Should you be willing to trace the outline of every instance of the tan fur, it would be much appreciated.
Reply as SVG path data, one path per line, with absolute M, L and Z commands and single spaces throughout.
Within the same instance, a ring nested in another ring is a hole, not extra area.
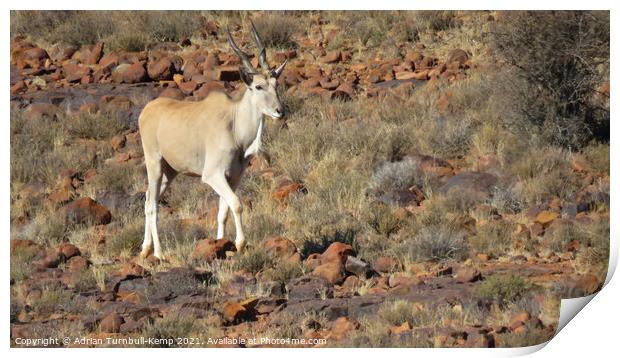
M 235 223 L 236 237 L 235 242 L 238 252 L 244 248 L 245 240 L 241 224 L 242 203 L 234 192 L 251 157 L 260 150 L 264 114 L 278 119 L 283 116 L 284 110 L 277 93 L 277 78 L 284 68 L 286 61 L 273 71 L 265 68 L 260 73 L 251 67 L 247 55 L 237 48 L 229 32 L 229 42 L 237 54 L 242 57 L 244 64 L 239 70 L 246 87 L 235 99 L 222 92 L 214 92 L 199 102 L 182 101 L 166 98 L 159 98 L 147 103 L 140 116 L 139 125 L 148 179 L 145 208 L 145 233 L 141 256 L 146 257 L 153 251 L 154 256 L 164 259 L 157 231 L 157 202 L 178 173 L 200 177 L 203 182 L 211 186 L 220 197 L 218 213 L 218 239 L 223 239 L 228 210 L 232 211 Z M 261 43 L 256 32 L 257 42 Z

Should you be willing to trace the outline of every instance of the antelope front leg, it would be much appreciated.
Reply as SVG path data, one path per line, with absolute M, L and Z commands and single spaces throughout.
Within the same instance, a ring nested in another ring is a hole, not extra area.
M 235 223 L 236 235 L 235 244 L 238 252 L 242 251 L 245 245 L 245 240 L 242 228 L 241 222 L 242 208 L 240 200 L 231 188 L 224 174 L 216 174 L 203 181 L 210 185 L 225 202 L 232 212 Z
M 225 232 L 225 228 L 228 216 L 228 209 L 229 209 L 228 205 L 222 196 L 220 196 L 219 201 L 219 205 L 217 219 L 217 239 L 223 239 Z
M 146 162 L 147 167 L 148 187 L 145 206 L 145 236 L 142 248 L 141 257 L 147 257 L 150 253 L 152 247 L 153 249 L 153 255 L 161 260 L 165 260 L 164 256 L 163 256 L 157 230 L 157 204 L 158 202 L 162 179 L 161 165 L 159 161 L 151 161 Z
M 153 241 L 152 241 L 150 221 L 151 222 L 150 216 L 151 214 L 149 199 L 149 194 L 148 189 L 146 193 L 145 206 L 145 211 L 144 209 L 145 217 L 145 229 L 144 240 L 142 244 L 142 249 L 140 255 L 141 258 L 147 258 L 151 254 Z

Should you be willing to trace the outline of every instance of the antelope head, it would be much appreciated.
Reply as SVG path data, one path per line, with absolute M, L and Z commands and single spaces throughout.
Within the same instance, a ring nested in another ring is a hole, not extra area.
M 266 49 L 253 23 L 251 23 L 253 37 L 257 45 L 259 53 L 258 59 L 260 68 L 258 69 L 254 68 L 247 54 L 240 49 L 235 43 L 229 30 L 227 30 L 228 40 L 231 47 L 240 59 L 242 63 L 239 68 L 240 77 L 246 86 L 254 106 L 263 114 L 279 120 L 284 116 L 285 111 L 278 94 L 277 87 L 277 80 L 289 60 L 285 58 L 284 62 L 274 69 L 270 68 L 266 56 Z

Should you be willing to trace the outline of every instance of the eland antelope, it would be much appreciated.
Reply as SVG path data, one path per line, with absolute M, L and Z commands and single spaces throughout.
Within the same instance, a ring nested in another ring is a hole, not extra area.
M 229 207 L 233 214 L 236 233 L 235 245 L 238 251 L 242 250 L 245 244 L 241 218 L 242 205 L 235 191 L 251 157 L 260 150 L 264 115 L 278 119 L 283 117 L 284 109 L 277 91 L 277 80 L 286 65 L 287 59 L 276 68 L 270 68 L 267 61 L 265 47 L 252 23 L 252 33 L 259 50 L 259 69 L 254 68 L 247 54 L 236 45 L 228 29 L 227 33 L 229 45 L 241 60 L 239 71 L 240 77 L 245 86 L 245 91 L 234 99 L 222 92 L 212 92 L 203 101 L 190 102 L 164 98 L 155 99 L 146 105 L 139 117 L 139 126 L 148 178 L 145 207 L 145 232 L 140 257 L 146 257 L 152 252 L 155 257 L 164 260 L 157 230 L 157 201 L 178 173 L 200 177 L 202 181 L 212 187 L 219 196 L 219 205 L 217 219 L 217 239 L 223 239 Z

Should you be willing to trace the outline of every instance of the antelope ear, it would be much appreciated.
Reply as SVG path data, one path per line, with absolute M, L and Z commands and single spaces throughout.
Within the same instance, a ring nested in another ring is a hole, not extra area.
M 249 73 L 245 68 L 244 66 L 240 66 L 239 68 L 239 72 L 241 80 L 248 86 L 250 86 L 253 80 L 253 74 Z

